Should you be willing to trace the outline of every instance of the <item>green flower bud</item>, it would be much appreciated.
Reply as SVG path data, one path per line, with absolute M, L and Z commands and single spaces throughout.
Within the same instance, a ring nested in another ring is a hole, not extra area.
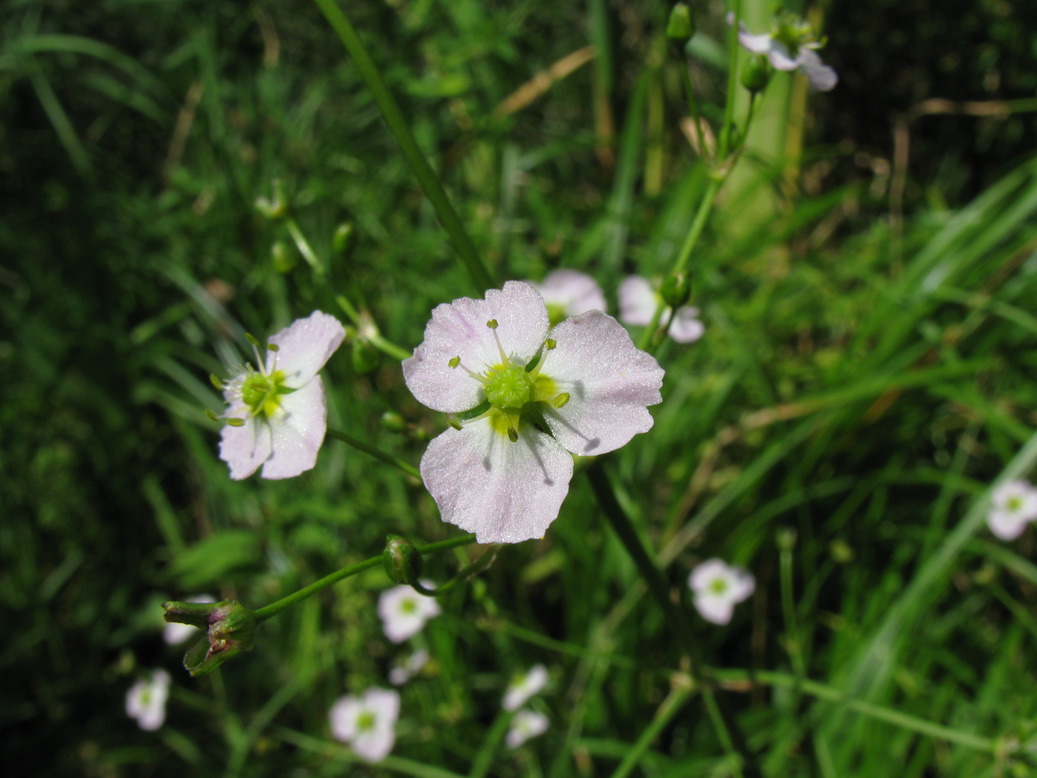
M 680 307 L 686 304 L 690 298 L 691 294 L 691 283 L 684 272 L 670 274 L 663 282 L 661 289 L 661 294 L 667 305 L 675 309 Z
M 273 194 L 272 198 L 260 197 L 255 201 L 255 208 L 265 217 L 272 220 L 283 219 L 288 213 L 290 205 L 283 182 L 279 179 L 275 179 L 272 184 L 273 188 Z
M 761 92 L 767 85 L 773 72 L 773 67 L 766 56 L 762 54 L 757 54 L 750 57 L 743 67 L 740 76 L 740 81 L 743 87 L 753 93 Z
M 333 246 L 335 251 L 342 256 L 347 256 L 353 246 L 355 235 L 355 226 L 350 222 L 344 222 L 337 227 L 333 237 Z
M 386 573 L 391 580 L 399 584 L 417 584 L 423 568 L 422 558 L 416 547 L 405 537 L 393 534 L 387 536 L 387 541 L 383 556 L 383 564 Z
M 666 34 L 667 38 L 681 49 L 693 37 L 696 31 L 695 21 L 690 9 L 686 3 L 681 2 L 676 4 L 672 9 L 667 23 Z
M 393 432 L 401 433 L 406 431 L 406 423 L 403 417 L 398 413 L 394 411 L 385 411 L 381 417 L 380 421 L 383 427 Z
M 206 676 L 224 662 L 241 652 L 252 650 L 256 623 L 254 613 L 235 601 L 225 600 L 217 603 L 194 603 L 164 602 L 165 621 L 188 624 L 205 630 L 205 636 L 188 651 L 184 659 L 184 666 L 193 677 Z
M 272 262 L 276 271 L 281 274 L 288 274 L 294 269 L 298 261 L 298 254 L 290 249 L 284 242 L 277 240 L 271 246 L 271 256 Z

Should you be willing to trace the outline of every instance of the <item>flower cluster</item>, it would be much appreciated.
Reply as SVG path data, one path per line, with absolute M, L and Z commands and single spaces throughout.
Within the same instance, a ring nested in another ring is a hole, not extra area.
M 1037 490 L 1026 480 L 1013 480 L 1002 484 L 992 493 L 992 505 L 987 517 L 988 526 L 993 534 L 1002 540 L 1011 540 L 1020 536 L 1028 523 L 1037 520 Z
M 527 672 L 514 678 L 506 690 L 501 707 L 506 711 L 517 711 L 512 719 L 506 738 L 507 745 L 511 748 L 517 748 L 529 739 L 545 732 L 548 727 L 548 719 L 542 713 L 528 709 L 518 710 L 531 698 L 545 688 L 549 679 L 548 671 L 544 665 L 538 663 Z
M 379 597 L 378 612 L 383 624 L 383 629 L 388 639 L 394 643 L 399 643 L 416 634 L 422 629 L 427 621 L 441 613 L 438 603 L 434 598 L 422 595 L 409 585 L 400 585 L 384 591 Z M 422 585 L 428 588 L 432 588 L 431 582 L 422 581 Z
M 162 669 L 154 669 L 148 678 L 139 680 L 128 690 L 125 701 L 126 714 L 136 720 L 141 729 L 148 731 L 155 731 L 164 723 L 171 679 L 169 673 Z
M 267 359 L 260 356 L 256 340 L 252 339 L 258 367 L 244 366 L 225 385 L 214 379 L 223 392 L 228 407 L 222 418 L 227 422 L 221 433 L 220 456 L 230 467 L 231 479 L 245 479 L 262 466 L 261 476 L 272 480 L 293 477 L 313 468 L 325 435 L 327 410 L 324 386 L 318 372 L 345 338 L 345 329 L 335 317 L 315 310 L 308 318 L 298 320 L 269 339 Z
M 618 321 L 598 310 L 589 311 L 550 328 L 548 310 L 541 295 L 527 282 L 507 282 L 501 290 L 489 290 L 483 300 L 464 298 L 436 307 L 426 328 L 423 342 L 402 365 L 406 384 L 417 399 L 431 409 L 451 414 L 467 414 L 430 443 L 419 465 L 423 481 L 437 503 L 444 520 L 476 534 L 480 543 L 515 542 L 542 536 L 559 511 L 574 469 L 571 454 L 596 455 L 615 450 L 654 425 L 647 407 L 661 401 L 660 389 L 664 372 L 652 356 L 637 349 Z
M 694 595 L 694 605 L 704 619 L 715 624 L 727 624 L 732 618 L 734 605 L 747 599 L 754 591 L 755 581 L 751 573 L 741 568 L 728 565 L 720 559 L 713 558 L 703 562 L 693 569 L 687 581 Z
M 346 695 L 337 700 L 329 712 L 329 718 L 332 735 L 338 740 L 349 744 L 358 757 L 370 762 L 378 762 L 385 758 L 391 751 L 395 741 L 395 725 L 399 714 L 400 696 L 396 691 L 376 688 L 369 689 L 361 696 Z

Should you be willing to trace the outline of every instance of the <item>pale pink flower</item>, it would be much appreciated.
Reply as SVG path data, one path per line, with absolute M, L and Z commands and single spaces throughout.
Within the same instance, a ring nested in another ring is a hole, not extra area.
M 395 726 L 399 715 L 400 697 L 396 691 L 372 688 L 359 697 L 350 695 L 341 697 L 330 710 L 329 715 L 331 731 L 334 738 L 349 744 L 356 755 L 369 762 L 378 762 L 385 758 L 391 751 L 395 741 Z
M 995 489 L 992 495 L 992 505 L 987 517 L 988 526 L 993 534 L 1002 540 L 1011 540 L 1020 536 L 1028 523 L 1037 520 L 1037 490 L 1026 480 L 1014 480 L 1003 483 Z
M 440 614 L 440 607 L 434 598 L 422 595 L 409 585 L 400 585 L 383 591 L 379 598 L 378 612 L 383 624 L 383 629 L 388 639 L 394 643 L 399 643 L 419 632 L 429 620 Z M 432 588 L 431 582 L 423 581 L 422 584 L 428 588 Z
M 548 309 L 551 325 L 556 324 L 571 316 L 575 316 L 593 310 L 607 312 L 607 303 L 601 288 L 593 278 L 581 272 L 567 269 L 561 269 L 549 273 L 541 283 L 530 282 L 540 293 Z
M 136 720 L 141 729 L 148 731 L 157 730 L 164 723 L 171 679 L 169 673 L 162 669 L 154 669 L 148 679 L 140 679 L 128 690 L 125 701 L 126 714 Z
M 657 288 L 649 280 L 639 276 L 628 276 L 620 285 L 618 292 L 620 311 L 620 320 L 626 324 L 636 326 L 647 326 L 651 325 L 656 309 L 662 302 L 662 297 Z M 677 309 L 673 322 L 668 331 L 668 336 L 678 343 L 689 343 L 698 340 L 704 333 L 704 326 L 698 318 L 699 310 L 693 307 L 683 306 Z M 659 323 L 663 327 L 669 322 L 672 309 L 666 308 Z
M 518 747 L 530 739 L 544 733 L 548 729 L 549 723 L 547 717 L 538 712 L 529 709 L 519 711 L 514 715 L 505 738 L 506 745 L 513 749 Z
M 703 562 L 694 568 L 689 577 L 688 583 L 694 594 L 694 605 L 704 619 L 716 624 L 726 624 L 731 620 L 734 605 L 747 599 L 754 591 L 755 583 L 753 576 L 744 569 L 728 565 L 720 559 L 713 558 Z
M 528 672 L 513 679 L 506 690 L 502 705 L 503 709 L 507 711 L 513 711 L 523 706 L 530 698 L 544 689 L 549 679 L 548 671 L 544 665 L 538 664 L 531 668 Z
M 776 20 L 772 34 L 750 34 L 744 23 L 740 22 L 738 36 L 741 46 L 752 53 L 765 55 L 776 70 L 787 71 L 800 70 L 807 78 L 811 89 L 818 91 L 830 91 L 838 82 L 838 77 L 834 69 L 824 64 L 816 51 L 822 44 L 810 26 L 790 15 L 782 15 Z M 733 23 L 734 14 L 728 14 L 728 25 Z

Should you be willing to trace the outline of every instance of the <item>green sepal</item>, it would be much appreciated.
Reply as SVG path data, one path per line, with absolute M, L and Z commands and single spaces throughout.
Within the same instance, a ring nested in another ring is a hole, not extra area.
M 184 658 L 184 666 L 192 676 L 197 677 L 209 674 L 224 662 L 242 652 L 252 650 L 255 630 L 257 623 L 253 612 L 235 601 L 225 600 L 217 603 L 195 603 L 169 602 L 163 603 L 166 622 L 185 623 L 205 630 L 205 636 L 188 650 Z
M 383 566 L 388 577 L 396 583 L 413 585 L 417 584 L 423 568 L 423 560 L 416 547 L 406 538 L 400 535 L 389 534 L 383 554 Z

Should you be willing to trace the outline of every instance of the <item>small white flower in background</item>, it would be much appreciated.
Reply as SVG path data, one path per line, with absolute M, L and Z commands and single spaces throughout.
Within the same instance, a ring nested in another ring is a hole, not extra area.
M 599 455 L 624 446 L 636 434 L 648 431 L 654 422 L 646 407 L 661 402 L 660 389 L 664 373 L 652 356 L 636 348 L 625 330 L 610 316 L 596 310 L 568 319 L 549 330 L 549 315 L 541 295 L 528 283 L 508 281 L 501 290 L 488 290 L 484 299 L 461 298 L 435 308 L 421 344 L 402 365 L 407 386 L 423 405 L 448 414 L 461 414 L 481 406 L 486 410 L 473 418 L 459 420 L 430 443 L 419 465 L 423 481 L 438 505 L 443 520 L 476 534 L 478 543 L 517 542 L 541 536 L 557 516 L 573 472 L 572 454 Z
M 997 537 L 1004 540 L 1011 540 L 1020 536 L 1024 530 L 1027 523 L 1037 520 L 1037 490 L 1025 480 L 1014 480 L 1002 484 L 992 493 L 992 505 L 987 518 L 988 526 Z
M 163 633 L 164 642 L 170 645 L 176 645 L 183 642 L 192 636 L 199 635 L 199 631 L 197 627 L 187 624 L 175 622 L 168 622 L 164 624 Z M 215 598 L 207 594 L 203 594 L 190 598 L 185 602 L 196 603 L 212 603 L 216 602 Z
M 754 592 L 755 584 L 753 576 L 744 569 L 728 565 L 721 560 L 713 558 L 703 562 L 695 568 L 690 575 L 688 583 L 694 594 L 694 602 L 695 606 L 704 619 L 715 624 L 727 624 L 732 617 L 734 605 L 747 599 Z
M 548 728 L 549 723 L 547 717 L 541 713 L 530 710 L 520 710 L 513 718 L 505 739 L 507 746 L 513 749 L 518 747 L 530 739 L 544 733 Z
M 626 324 L 636 326 L 647 326 L 651 325 L 656 309 L 663 300 L 658 290 L 649 280 L 639 276 L 628 276 L 620 285 L 618 292 L 620 311 L 620 320 Z M 698 340 L 704 333 L 704 326 L 698 318 L 699 310 L 693 307 L 684 306 L 677 309 L 674 320 L 668 331 L 668 336 L 678 343 L 689 343 Z M 669 321 L 672 309 L 666 308 L 660 321 L 660 326 L 665 326 Z
M 389 674 L 389 679 L 392 684 L 398 686 L 404 684 L 422 670 L 428 662 L 430 657 L 428 651 L 422 649 L 415 652 L 408 657 L 401 663 L 391 668 Z
M 815 50 L 823 45 L 810 25 L 791 15 L 783 14 L 776 20 L 771 34 L 750 34 L 744 23 L 740 22 L 738 36 L 741 46 L 752 53 L 765 55 L 776 70 L 788 71 L 799 70 L 807 77 L 811 89 L 818 91 L 829 91 L 837 85 L 838 77 L 834 69 L 824 64 Z M 728 24 L 733 24 L 734 14 L 728 14 Z
M 440 608 L 434 598 L 422 595 L 410 586 L 404 584 L 383 591 L 379 598 L 378 612 L 383 624 L 383 629 L 388 639 L 394 643 L 399 643 L 421 631 L 427 621 L 441 613 Z M 433 588 L 433 583 L 422 580 L 421 584 L 427 588 Z
M 354 752 L 363 759 L 370 762 L 379 762 L 391 752 L 395 739 L 395 725 L 399 714 L 400 696 L 396 691 L 372 688 L 359 697 L 350 695 L 338 699 L 329 712 L 330 727 L 334 738 L 349 744 Z
M 574 270 L 561 269 L 552 272 L 545 277 L 541 283 L 529 282 L 541 294 L 548 309 L 550 324 L 554 325 L 571 316 L 575 316 L 593 310 L 607 312 L 607 302 L 599 285 L 592 277 Z
M 157 730 L 164 722 L 171 678 L 168 672 L 162 669 L 152 670 L 150 678 L 137 680 L 126 694 L 125 707 L 127 715 L 136 720 L 141 729 L 148 731 Z
M 269 339 L 267 359 L 263 360 L 253 340 L 259 371 L 248 364 L 221 388 L 229 406 L 222 418 L 228 422 L 221 432 L 220 458 L 229 464 L 231 479 L 245 479 L 262 466 L 262 477 L 272 480 L 293 477 L 313 468 L 326 431 L 326 398 L 323 382 L 318 373 L 346 336 L 341 323 L 331 315 L 316 311 L 306 318 L 298 320 Z
M 526 673 L 513 679 L 506 690 L 502 705 L 503 709 L 507 711 L 514 711 L 521 707 L 534 695 L 544 689 L 549 679 L 548 672 L 545 666 L 541 664 L 537 664 Z

